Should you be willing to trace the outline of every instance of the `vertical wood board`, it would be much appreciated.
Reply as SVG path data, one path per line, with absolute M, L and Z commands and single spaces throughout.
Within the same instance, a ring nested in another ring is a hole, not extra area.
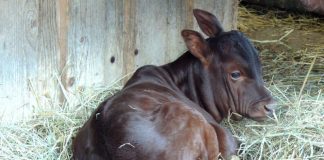
M 147 64 L 160 65 L 174 60 L 186 50 L 180 33 L 182 29 L 193 29 L 200 31 L 192 13 L 192 9 L 197 8 L 204 9 L 217 15 L 226 30 L 236 28 L 237 9 L 238 1 L 234 0 L 147 0 L 59 0 L 55 1 L 49 0 L 0 0 L 0 49 L 0 101 L 2 105 L 0 115 L 3 121 L 8 120 L 17 120 L 22 119 L 40 107 L 50 106 L 76 98 L 80 90 L 98 86 L 109 86 L 122 77 Z

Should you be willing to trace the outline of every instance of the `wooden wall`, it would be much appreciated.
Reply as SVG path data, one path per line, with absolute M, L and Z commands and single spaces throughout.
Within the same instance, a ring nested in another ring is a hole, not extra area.
M 65 94 L 73 94 L 77 89 L 97 86 L 108 85 L 139 67 L 146 64 L 154 64 L 159 65 L 173 60 L 185 51 L 184 44 L 180 35 L 180 31 L 185 28 L 190 29 L 198 29 L 192 14 L 192 8 L 204 9 L 216 14 L 227 30 L 236 28 L 237 8 L 238 0 L 94 0 L 0 0 L 0 100 L 1 108 L 0 116 L 5 120 L 16 120 L 30 114 L 34 106 L 41 107 L 49 102 L 54 103 L 62 101 L 64 97 L 61 88 L 65 87 Z

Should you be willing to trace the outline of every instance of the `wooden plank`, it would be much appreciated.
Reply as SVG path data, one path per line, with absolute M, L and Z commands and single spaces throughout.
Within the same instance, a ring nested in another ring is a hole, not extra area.
M 189 0 L 185 1 L 181 0 L 155 1 L 146 0 L 146 1 L 139 0 L 136 4 L 136 23 L 135 29 L 136 35 L 135 44 L 136 42 L 136 48 L 138 52 L 137 56 L 135 58 L 135 69 L 146 64 L 150 64 L 161 65 L 176 59 L 180 55 L 185 52 L 185 47 L 180 33 L 182 29 L 187 28 L 193 28 L 193 17 L 192 13 L 193 5 L 193 0 Z
M 193 29 L 193 24 L 194 24 L 192 12 L 193 6 L 193 2 L 192 0 L 188 1 L 176 0 L 169 0 L 167 10 L 168 8 L 167 15 L 167 27 L 166 36 L 167 36 L 165 40 L 166 42 L 165 46 L 167 50 L 165 54 L 165 62 L 170 62 L 174 60 L 186 51 L 186 49 L 185 45 L 181 36 L 181 31 L 184 29 Z
M 183 28 L 199 30 L 192 13 L 193 8 L 205 9 L 218 15 L 226 30 L 236 27 L 236 6 L 239 1 L 233 0 L 168 0 L 164 1 L 156 0 L 99 0 L 95 1 L 87 0 L 60 0 L 56 1 L 46 0 L 14 0 L 10 1 L 0 0 L 0 53 L 1 57 L 0 64 L 0 101 L 3 105 L 3 114 L 12 119 L 18 119 L 32 110 L 33 106 L 38 107 L 62 101 L 66 98 L 74 97 L 79 91 L 89 87 L 110 85 L 124 75 L 130 73 L 139 67 L 148 64 L 160 65 L 174 60 L 186 50 L 180 33 Z M 58 85 L 57 80 L 61 80 L 63 86 Z M 59 91 L 62 86 L 64 94 Z M 15 112 L 15 117 L 9 114 Z
M 35 39 L 36 50 L 34 53 L 37 58 L 29 59 L 25 63 L 29 63 L 36 60 L 36 64 L 35 69 L 27 69 L 29 76 L 28 76 L 30 84 L 29 88 L 33 91 L 30 97 L 31 99 L 35 99 L 35 102 L 31 104 L 36 110 L 40 107 L 46 106 L 50 106 L 58 101 L 59 95 L 59 88 L 57 82 L 57 78 L 60 73 L 59 68 L 59 59 L 58 36 L 57 14 L 56 5 L 57 5 L 56 1 L 44 0 L 45 1 L 39 0 L 41 1 L 34 1 L 37 14 L 37 36 Z M 32 53 L 26 53 L 28 57 Z M 25 2 L 31 2 L 30 0 Z
M 198 0 L 195 0 L 194 7 L 196 8 L 200 8 L 210 12 L 214 14 L 222 24 L 225 30 L 229 30 L 236 29 L 237 13 L 237 9 L 239 1 L 233 0 L 226 1 L 222 0 L 206 0 L 202 1 Z M 198 29 L 198 26 L 196 22 L 195 23 L 195 28 Z
M 136 46 L 135 44 L 136 40 L 137 27 L 136 22 L 137 21 L 136 12 L 135 12 L 137 8 L 136 7 L 137 3 L 135 0 L 129 1 L 126 0 L 118 7 L 122 8 L 123 13 L 118 13 L 119 18 L 122 19 L 122 23 L 118 24 L 123 26 L 119 27 L 122 28 L 122 33 L 120 34 L 123 39 L 120 42 L 123 46 L 121 55 L 123 55 L 123 66 L 122 64 L 123 70 L 123 75 L 126 75 L 133 72 L 135 67 L 135 56 L 138 56 L 139 50 Z M 127 76 L 125 80 L 123 81 L 125 82 L 131 76 Z
M 27 68 L 33 69 L 36 65 L 35 61 L 33 61 L 29 64 L 26 63 L 27 60 L 36 58 L 34 53 L 27 57 L 26 52 L 35 53 L 35 39 L 37 35 L 37 30 L 28 25 L 33 25 L 32 21 L 37 21 L 37 11 L 31 3 L 27 3 L 25 7 L 17 1 L 0 1 L 0 41 L 1 47 L 0 51 L 1 55 L 0 68 L 0 89 L 1 111 L 0 115 L 1 119 L 10 121 L 28 114 L 31 110 L 31 108 L 27 106 L 29 96 L 28 92 L 27 83 L 28 77 Z M 25 17 L 20 16 L 24 12 Z
M 221 6 L 218 8 L 222 7 L 223 9 L 224 17 L 222 23 L 225 30 L 228 30 L 237 29 L 237 23 L 238 13 L 237 8 L 238 10 L 239 1 L 235 0 L 231 0 L 233 1 L 224 1 L 226 2 L 224 6 Z M 216 4 L 218 4 L 217 2 Z
M 69 54 L 67 62 L 67 79 L 73 79 L 74 83 L 69 86 L 67 90 L 76 91 L 86 86 L 102 85 L 112 83 L 122 75 L 122 60 L 123 59 L 121 42 L 122 40 L 119 36 L 121 31 L 119 30 L 121 20 L 117 14 L 121 12 L 119 4 L 118 6 L 119 1 L 111 0 L 100 0 L 96 1 L 86 0 L 82 1 L 72 0 L 69 3 L 69 18 L 70 16 L 68 35 L 68 54 Z
M 47 104 L 48 101 L 55 101 L 57 96 L 55 75 L 57 74 L 57 37 L 55 1 L 42 1 L 32 0 L 22 2 L 17 0 L 15 1 L 0 1 L 1 14 L 2 16 L 1 25 L 3 36 L 0 41 L 3 47 L 0 52 L 3 58 L 0 63 L 0 66 L 2 71 L 0 77 L 3 84 L 1 87 L 1 100 L 5 117 L 2 119 L 13 120 L 22 119 L 31 112 L 34 106 L 42 106 L 39 104 Z
M 59 91 L 59 99 L 60 103 L 64 102 L 65 99 L 63 91 L 67 89 L 67 85 L 73 85 L 74 82 L 73 79 L 67 79 L 67 73 L 65 67 L 66 67 L 68 52 L 68 36 L 67 38 L 68 32 L 68 8 L 68 0 L 59 0 L 56 7 L 57 11 L 57 15 L 58 33 L 58 41 L 59 57 L 58 62 L 59 60 L 59 67 L 60 77 L 58 80 L 62 81 L 62 85 Z
M 124 71 L 123 64 L 124 66 L 124 51 L 123 42 L 125 39 L 123 36 L 124 31 L 123 30 L 124 21 L 123 18 L 124 13 L 123 4 L 125 2 L 121 1 L 110 0 L 105 3 L 106 8 L 105 15 L 105 30 L 107 39 L 106 43 L 104 47 L 104 56 L 105 62 L 103 68 L 104 66 L 104 72 L 103 70 L 104 76 L 103 83 L 106 85 L 110 85 L 116 82 L 123 75 Z
M 142 66 L 144 64 L 157 64 L 155 65 L 163 64 L 164 62 L 166 51 L 166 41 L 167 17 L 167 2 L 163 1 L 141 0 L 137 0 L 136 6 L 136 25 L 137 29 L 136 34 L 136 47 L 138 50 L 138 54 L 135 58 L 135 63 L 136 67 Z

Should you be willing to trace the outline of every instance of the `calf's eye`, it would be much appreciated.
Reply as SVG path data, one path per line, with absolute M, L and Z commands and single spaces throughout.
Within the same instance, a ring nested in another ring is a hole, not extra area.
M 239 71 L 233 71 L 231 74 L 231 78 L 234 80 L 238 80 L 239 79 L 241 75 Z

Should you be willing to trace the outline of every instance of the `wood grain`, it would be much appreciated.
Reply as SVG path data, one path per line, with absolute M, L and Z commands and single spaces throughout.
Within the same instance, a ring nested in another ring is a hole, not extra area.
M 98 86 L 109 86 L 121 77 L 132 72 L 141 66 L 148 64 L 160 65 L 174 60 L 186 50 L 180 33 L 182 29 L 192 29 L 199 30 L 192 14 L 192 8 L 200 8 L 211 12 L 217 15 L 226 30 L 236 28 L 237 8 L 238 0 L 232 0 L 145 0 L 56 0 L 0 0 L 0 56 L 0 91 L 1 115 L 7 120 L 17 120 L 22 119 L 36 109 L 53 104 L 61 103 L 76 96 L 80 90 Z
M 34 0 L 24 1 L 2 1 L 0 3 L 1 23 L 1 38 L 0 43 L 3 47 L 0 52 L 2 58 L 0 62 L 1 70 L 0 74 L 1 90 L 0 100 L 2 105 L 3 119 L 12 120 L 21 119 L 30 114 L 35 107 L 40 107 L 50 101 L 56 101 L 58 95 L 56 81 L 52 79 L 58 72 L 58 64 L 57 33 L 55 1 L 38 1 Z

